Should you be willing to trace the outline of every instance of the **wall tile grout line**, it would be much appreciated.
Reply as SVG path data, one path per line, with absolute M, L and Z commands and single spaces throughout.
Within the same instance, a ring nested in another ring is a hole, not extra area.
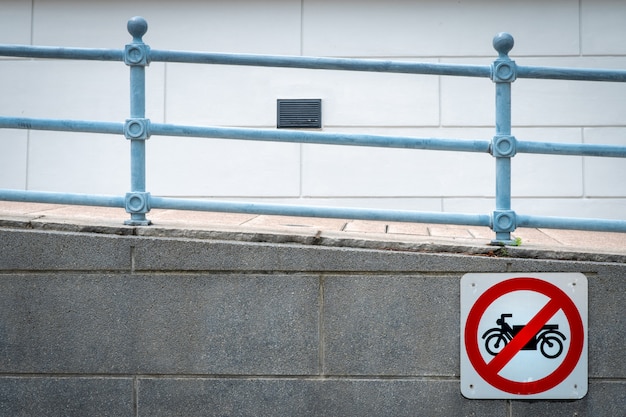
M 139 417 L 138 393 L 139 385 L 139 378 L 136 376 L 133 377 L 132 394 L 132 400 L 134 416 Z
M 318 367 L 320 376 L 324 376 L 326 372 L 325 365 L 325 343 L 324 308 L 325 304 L 324 297 L 324 289 L 325 279 L 324 275 L 319 275 L 319 300 L 318 305 L 319 310 L 318 323 L 319 353 L 318 351 L 319 359 L 319 363 Z
M 136 272 L 135 265 L 135 249 L 136 249 L 134 245 L 131 245 L 130 248 L 130 273 L 133 274 Z

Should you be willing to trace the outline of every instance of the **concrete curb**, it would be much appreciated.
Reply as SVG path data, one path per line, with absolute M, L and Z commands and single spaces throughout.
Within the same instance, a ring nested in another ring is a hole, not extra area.
M 216 225 L 207 225 L 201 228 L 196 227 L 166 226 L 154 225 L 147 227 L 124 226 L 108 221 L 104 222 L 85 218 L 62 219 L 28 215 L 20 216 L 1 216 L 0 221 L 1 228 L 43 230 L 57 232 L 89 233 L 124 236 L 135 236 L 201 240 L 209 240 L 321 246 L 432 253 L 458 254 L 506 258 L 512 258 L 619 263 L 626 263 L 626 254 L 595 251 L 587 248 L 565 247 L 553 247 L 534 245 L 527 247 L 500 247 L 488 245 L 488 240 L 459 238 L 457 237 L 441 238 L 410 235 L 325 231 L 313 228 L 301 229 L 278 230 L 270 228 Z

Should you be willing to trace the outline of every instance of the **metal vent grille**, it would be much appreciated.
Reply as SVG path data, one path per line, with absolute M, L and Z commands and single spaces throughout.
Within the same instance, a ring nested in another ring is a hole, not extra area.
M 321 99 L 277 99 L 277 128 L 322 128 L 321 111 Z

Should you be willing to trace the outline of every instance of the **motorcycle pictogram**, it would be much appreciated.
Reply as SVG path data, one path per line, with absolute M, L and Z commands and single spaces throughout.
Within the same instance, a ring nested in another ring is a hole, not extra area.
M 521 350 L 537 350 L 537 345 L 539 345 L 539 350 L 544 357 L 551 359 L 557 358 L 563 351 L 563 342 L 566 338 L 565 335 L 558 331 L 558 324 L 545 324 L 542 328 Z M 499 319 L 496 320 L 496 324 L 501 327 L 495 327 L 488 330 L 482 335 L 482 339 L 485 339 L 485 347 L 488 353 L 494 356 L 498 354 L 515 336 L 526 325 L 513 325 L 512 327 L 506 322 L 506 318 L 511 318 L 513 314 L 501 314 Z

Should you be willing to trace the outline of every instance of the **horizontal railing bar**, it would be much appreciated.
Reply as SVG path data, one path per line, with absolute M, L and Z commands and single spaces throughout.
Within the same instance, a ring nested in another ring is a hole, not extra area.
M 517 141 L 516 149 L 518 153 L 550 154 L 565 155 L 591 156 L 606 157 L 618 157 L 622 158 L 626 157 L 626 146 L 619 146 L 595 144 L 554 143 L 544 142 L 539 142 Z
M 303 206 L 191 199 L 173 198 L 150 196 L 150 207 L 154 209 L 186 210 L 268 215 L 285 215 L 301 217 L 320 217 L 368 220 L 462 225 L 491 227 L 491 215 L 414 211 L 314 206 Z M 22 190 L 0 189 L 0 200 L 10 201 L 125 208 L 125 197 L 119 196 L 95 195 Z M 626 232 L 626 220 L 618 220 L 533 216 L 516 214 L 516 227 L 545 228 L 613 232 Z
M 516 217 L 517 227 L 545 228 L 556 229 L 581 230 L 607 232 L 626 232 L 626 220 L 590 219 L 592 218 L 568 218 L 541 216 L 518 215 Z
M 410 222 L 483 226 L 490 227 L 490 215 L 453 213 L 374 209 L 330 207 L 322 206 L 303 206 L 240 202 L 232 202 L 208 200 L 169 198 L 152 196 L 150 200 L 151 208 L 179 210 L 189 210 L 268 215 L 280 215 L 304 217 L 316 217 L 384 221 Z
M 0 45 L 0 56 L 11 57 L 39 58 L 56 59 L 94 60 L 101 61 L 124 61 L 124 50 L 114 49 L 79 48 L 48 46 L 14 45 Z
M 419 212 L 396 210 L 326 207 L 320 206 L 298 206 L 252 203 L 157 197 L 150 196 L 150 208 L 159 209 L 185 210 L 240 213 L 265 215 L 285 215 L 301 217 L 322 217 L 369 220 L 447 224 L 482 226 L 490 226 L 490 215 L 431 212 Z M 125 207 L 125 197 L 48 192 L 0 189 L 0 200 L 26 202 L 58 204 L 113 207 Z
M 320 217 L 371 220 L 465 225 L 482 226 L 490 227 L 490 215 L 392 210 L 353 208 L 344 208 L 317 206 L 303 206 L 206 200 L 170 198 L 150 196 L 149 206 L 153 209 L 188 210 L 201 211 L 224 212 L 266 215 L 285 215 L 301 217 Z M 125 197 L 50 192 L 0 189 L 0 200 L 26 202 L 58 204 L 113 207 L 125 207 Z
M 381 60 L 270 55 L 213 53 L 209 52 L 155 50 L 149 50 L 149 61 L 255 66 L 299 68 L 398 73 L 483 77 L 489 78 L 491 74 L 491 66 L 450 64 Z M 112 61 L 124 61 L 124 50 L 119 49 L 81 48 L 49 46 L 15 45 L 0 45 L 0 56 L 11 57 Z M 584 68 L 569 68 L 526 66 L 517 66 L 517 78 L 551 79 L 591 81 L 626 82 L 626 70 L 615 70 Z
M 93 195 L 86 194 L 66 193 L 37 191 L 4 189 L 0 189 L 0 200 L 11 201 L 41 203 L 90 206 L 117 207 L 125 208 L 125 197 L 121 196 Z
M 85 121 L 79 120 L 46 119 L 28 118 L 4 117 L 0 116 L 0 128 L 26 129 L 60 131 L 92 133 L 124 134 L 124 123 L 118 122 Z
M 429 138 L 417 138 L 397 136 L 372 135 L 307 131 L 220 127 L 211 126 L 205 127 L 151 123 L 149 132 L 154 135 L 266 141 L 318 144 L 363 146 L 412 149 L 456 151 L 489 153 L 490 141 L 484 140 L 477 140 Z M 0 117 L 0 128 L 26 129 L 113 134 L 124 134 L 124 123 L 114 122 L 4 117 Z M 581 156 L 613 157 L 626 158 L 626 146 L 591 144 L 583 144 L 518 141 L 516 147 L 517 153 L 550 154 Z
M 151 123 L 150 128 L 151 135 L 195 137 L 285 142 L 317 144 L 362 146 L 413 149 L 436 150 L 450 150 L 470 152 L 488 152 L 491 141 L 429 138 L 416 138 L 396 136 L 387 136 L 321 132 L 286 130 L 264 130 L 248 128 L 212 127 L 187 126 Z
M 593 81 L 626 82 L 626 70 L 613 70 L 601 69 L 579 68 L 538 67 L 530 66 L 517 66 L 517 78 L 547 79 L 564 80 Z
M 151 61 L 186 63 L 230 65 L 296 68 L 378 72 L 459 76 L 478 77 L 484 77 L 489 78 L 491 74 L 490 66 L 467 65 L 380 60 L 294 56 L 213 53 L 205 52 L 157 50 L 151 49 L 149 55 Z

